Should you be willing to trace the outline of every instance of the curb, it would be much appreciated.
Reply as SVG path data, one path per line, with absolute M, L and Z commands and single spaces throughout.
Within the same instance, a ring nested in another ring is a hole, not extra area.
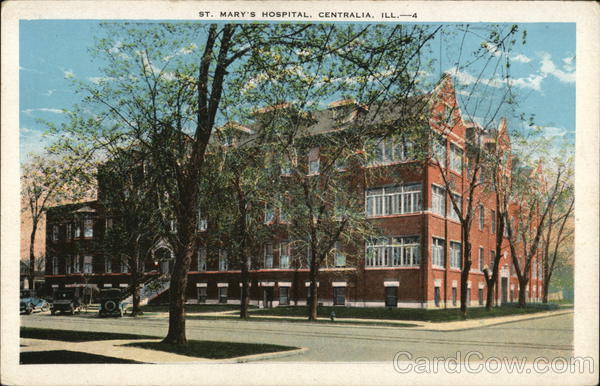
M 298 349 L 278 352 L 259 354 L 231 358 L 224 360 L 218 360 L 210 363 L 242 363 L 251 362 L 269 359 L 286 357 L 299 355 L 307 352 L 310 350 L 307 348 L 300 348 Z
M 487 323 L 470 327 L 461 327 L 442 329 L 435 329 L 424 326 L 424 328 L 414 328 L 420 331 L 441 332 L 446 332 L 463 331 L 475 329 L 479 328 L 483 328 L 506 324 L 514 323 L 529 320 L 539 319 L 556 316 L 564 315 L 575 312 L 572 310 L 564 310 L 562 311 L 557 311 L 548 313 L 544 313 L 543 315 L 533 313 L 526 316 L 524 315 L 522 318 L 513 320 L 497 321 L 493 321 L 493 318 L 488 318 L 491 319 L 489 323 Z

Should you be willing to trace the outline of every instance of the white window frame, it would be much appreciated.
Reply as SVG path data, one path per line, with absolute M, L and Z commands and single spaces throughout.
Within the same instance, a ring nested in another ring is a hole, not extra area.
M 198 271 L 206 271 L 207 269 L 207 249 L 204 247 L 200 247 L 198 250 L 197 263 Z
M 228 264 L 227 255 L 227 251 L 221 249 L 220 251 L 219 249 L 219 271 L 228 271 Z
M 266 224 L 271 224 L 274 222 L 275 218 L 275 211 L 273 205 L 269 204 L 270 203 L 265 203 L 264 222 Z
M 478 212 L 479 210 L 478 216 L 478 220 L 479 230 L 482 231 L 484 230 L 485 224 L 485 210 L 483 205 L 481 203 L 478 207 Z
M 490 214 L 491 224 L 490 229 L 491 233 L 495 234 L 496 232 L 496 214 L 495 210 L 490 210 Z
M 289 242 L 287 241 L 283 241 L 285 242 L 280 242 L 280 247 L 279 252 L 280 250 L 279 261 L 279 267 L 282 268 L 286 269 L 290 267 L 290 249 L 291 247 Z
M 392 236 L 390 237 L 381 237 L 366 242 L 365 263 L 366 267 L 420 267 L 420 236 Z
M 308 167 L 308 175 L 318 175 L 320 172 L 320 161 L 317 157 L 317 159 L 311 160 L 309 160 Z
M 452 142 L 450 145 L 450 168 L 454 171 L 458 173 L 462 173 L 464 165 L 463 164 L 463 156 L 464 152 L 462 148 Z
M 71 240 L 72 236 L 72 225 L 73 224 L 69 223 L 67 224 L 66 225 L 66 235 L 65 239 L 67 240 Z
M 105 256 L 104 259 L 104 272 L 107 273 L 112 273 L 112 260 L 110 256 Z
M 449 211 L 448 218 L 460 222 L 460 213 L 455 210 L 454 206 L 450 200 L 450 205 L 451 207 Z M 462 208 L 462 199 L 461 195 L 455 193 L 451 193 L 455 199 L 457 203 L 458 208 Z
M 462 269 L 462 246 L 460 242 L 451 241 L 450 244 L 450 268 L 457 269 Z
M 445 240 L 442 238 L 432 237 L 432 267 L 443 268 L 445 267 Z
M 57 225 L 52 225 L 52 241 L 57 242 L 59 239 L 59 226 Z
M 342 252 L 341 245 L 341 241 L 340 243 L 339 241 L 335 243 L 334 252 L 335 250 L 335 255 L 334 260 L 335 258 L 334 265 L 336 267 L 345 267 L 346 265 L 346 255 Z
M 59 261 L 58 257 L 54 256 L 56 257 L 52 257 L 52 274 L 54 275 L 58 275 L 59 271 Z
M 79 255 L 75 255 L 73 261 L 73 273 L 79 273 L 81 272 L 80 261 L 80 257 Z
M 483 272 L 484 264 L 484 249 L 483 247 L 479 247 L 478 250 L 478 255 L 479 271 Z
M 93 227 L 94 223 L 92 218 L 85 218 L 83 221 L 83 237 L 86 238 L 92 238 L 93 236 Z
M 263 249 L 264 265 L 263 265 L 265 269 L 269 269 L 273 268 L 274 258 L 273 247 L 273 243 L 269 242 L 263 244 Z
M 84 255 L 83 258 L 83 273 L 89 274 L 93 273 L 93 256 L 88 255 Z
M 392 215 L 416 213 L 422 211 L 422 184 L 418 183 L 407 184 L 374 188 L 370 188 L 365 191 L 365 210 L 367 217 L 371 218 Z
M 443 217 L 447 216 L 446 215 L 446 190 L 443 188 L 432 183 L 431 196 L 431 209 L 432 213 L 437 214 Z

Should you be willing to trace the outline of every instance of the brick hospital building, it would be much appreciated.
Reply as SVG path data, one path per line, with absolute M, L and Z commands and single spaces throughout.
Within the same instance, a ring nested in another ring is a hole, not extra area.
M 412 161 L 387 138 L 378 142 L 376 155 L 365 168 L 382 168 L 386 171 L 369 186 L 361 187 L 365 214 L 381 231 L 381 236 L 373 240 L 365 240 L 361 258 L 353 265 L 345 258 L 342 245 L 332 262 L 319 270 L 318 301 L 324 305 L 367 307 L 413 307 L 417 308 L 456 307 L 460 306 L 460 278 L 463 244 L 460 221 L 450 202 L 449 193 L 465 206 L 468 186 L 465 145 L 471 135 L 483 130 L 474 123 L 464 121 L 458 106 L 451 78 L 446 75 L 433 91 L 429 111 L 430 116 L 449 114 L 450 127 L 429 118 L 429 129 L 436 133 L 436 154 L 447 159 L 447 173 L 455 182 L 456 190 L 448 193 L 436 162 L 429 160 L 419 167 L 409 167 Z M 120 263 L 116 257 L 103 255 L 98 246 L 106 229 L 113 220 L 98 201 L 49 208 L 47 220 L 46 283 L 48 289 L 69 286 L 128 287 L 130 278 L 127 266 Z M 250 302 L 262 307 L 307 304 L 309 268 L 294 265 L 289 241 L 277 231 L 274 223 L 273 239 L 264 241 L 261 266 L 251 271 Z M 228 261 L 226 252 L 201 250 L 189 269 L 187 297 L 189 303 L 240 303 L 240 270 Z M 470 235 L 472 247 L 472 265 L 468 281 L 468 300 L 471 306 L 484 305 L 487 290 L 482 270 L 494 260 L 496 231 L 495 195 L 489 193 L 479 193 Z M 518 281 L 511 262 L 507 240 L 499 265 L 499 274 L 495 297 L 498 305 L 518 300 Z M 167 242 L 160 241 L 149 246 L 151 256 L 142 264 L 146 277 L 158 276 L 169 271 L 171 252 Z M 532 266 L 527 292 L 528 302 L 541 300 L 542 279 L 541 264 L 536 260 Z M 510 140 L 504 119 L 494 134 L 483 132 L 485 147 L 504 146 L 509 152 Z M 317 147 L 304 157 L 309 173 L 319 173 L 319 152 Z M 322 117 L 337 114 L 336 110 L 352 102 L 342 101 L 321 112 Z M 167 301 L 168 288 L 146 299 L 154 302 Z M 321 128 L 326 131 L 328 121 L 324 117 Z M 277 216 L 271 216 L 268 220 L 277 224 Z M 358 106 L 351 114 L 361 114 Z M 199 231 L 207 231 L 205 223 Z

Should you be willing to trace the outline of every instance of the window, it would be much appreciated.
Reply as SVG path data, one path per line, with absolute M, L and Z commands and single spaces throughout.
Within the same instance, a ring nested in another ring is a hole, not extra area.
M 314 148 L 310 150 L 308 160 L 309 158 L 308 167 L 308 174 L 311 175 L 318 174 L 319 172 L 319 148 Z
M 413 213 L 421 210 L 421 184 L 411 184 L 389 187 L 368 189 L 366 192 L 366 211 L 368 217 L 373 217 L 397 214 Z
M 345 305 L 345 292 L 346 288 L 344 287 L 333 287 L 333 298 L 334 305 Z
M 282 305 L 289 305 L 289 287 L 279 287 L 279 304 Z
M 440 305 L 440 288 L 441 287 L 438 286 L 434 287 L 434 303 L 436 307 L 439 307 Z
M 228 288 L 226 287 L 218 287 L 218 299 L 219 303 L 227 303 L 227 292 Z
M 281 243 L 280 244 L 280 249 L 279 264 L 280 268 L 289 268 L 290 258 L 290 246 L 289 242 L 283 242 Z
M 65 260 L 65 273 L 67 274 L 71 274 L 73 270 L 73 264 L 71 256 L 66 256 L 64 262 Z
M 280 194 L 278 198 L 279 212 L 279 222 L 283 224 L 288 223 L 289 219 L 289 215 L 288 210 L 286 206 L 287 200 L 287 195 Z
M 171 219 L 169 222 L 169 232 L 173 234 L 177 233 L 177 223 L 175 219 Z
M 366 267 L 383 267 L 406 266 L 418 266 L 420 263 L 420 244 L 418 235 L 408 237 L 382 237 L 371 241 L 367 243 L 366 254 Z
M 71 240 L 72 236 L 72 223 L 71 225 L 70 223 L 66 225 L 66 234 L 65 236 L 66 240 Z
M 85 238 L 89 238 L 93 237 L 93 220 L 91 219 L 85 219 L 84 222 L 84 236 Z
M 445 266 L 445 240 L 438 238 L 432 238 L 432 266 L 443 267 Z
M 439 187 L 435 185 L 432 185 L 432 191 L 431 208 L 432 212 L 441 216 L 445 216 L 446 194 L 444 189 Z
M 202 247 L 198 249 L 197 263 L 198 271 L 206 271 L 207 269 L 207 252 L 206 248 Z
M 128 264 L 126 260 L 127 259 L 122 259 L 120 263 L 120 272 L 123 273 L 128 273 Z M 143 272 L 143 268 L 141 271 Z
M 59 226 L 57 225 L 53 225 L 52 228 L 52 241 L 56 242 L 57 241 L 59 240 Z
M 219 271 L 226 271 L 228 270 L 228 266 L 227 251 L 223 250 L 219 250 Z
M 468 287 L 466 293 L 466 304 L 469 305 L 470 305 L 471 301 L 471 289 L 472 288 Z
M 86 273 L 92 273 L 93 271 L 93 266 L 92 262 L 93 260 L 92 256 L 84 256 L 83 261 L 83 272 Z
M 291 176 L 292 168 L 291 162 L 287 159 L 285 159 L 282 161 L 280 174 L 283 176 Z
M 482 247 L 480 247 L 478 251 L 478 255 L 479 269 L 481 271 L 483 271 L 484 265 L 484 248 Z
M 197 295 L 198 303 L 206 303 L 207 297 L 207 287 L 198 287 L 197 290 Z
M 397 297 L 398 287 L 385 287 L 385 306 L 388 307 L 397 307 Z
M 207 219 L 202 217 L 202 210 L 200 209 L 198 209 L 198 220 L 197 227 L 200 232 L 206 231 L 207 227 Z
M 460 221 L 461 217 L 459 212 L 456 211 L 453 204 L 451 206 L 449 218 L 454 220 L 456 221 Z M 452 192 L 452 196 L 454 197 L 454 200 L 460 211 L 461 209 L 462 203 L 461 196 L 457 194 L 453 193 Z
M 480 231 L 483 231 L 484 227 L 484 209 L 483 205 L 479 205 L 479 212 L 478 216 L 479 228 Z
M 264 223 L 269 224 L 274 222 L 274 215 L 275 217 L 274 209 L 272 205 L 268 203 L 265 204 Z
M 273 268 L 273 244 L 271 243 L 265 243 L 264 246 L 264 268 Z
M 455 242 L 450 242 L 450 267 L 452 268 L 461 269 L 462 265 L 462 256 L 461 243 Z
M 483 288 L 479 288 L 478 291 L 478 301 L 479 305 L 483 305 Z
M 112 271 L 112 261 L 111 257 L 105 257 L 104 260 L 104 268 L 105 273 L 111 273 Z
M 59 266 L 58 257 L 52 257 L 52 274 L 54 275 L 58 275 L 59 273 Z
M 457 289 L 456 287 L 452 287 L 452 303 L 455 307 L 457 304 Z
M 495 260 L 496 254 L 494 250 L 490 250 L 490 267 L 492 271 L 493 272 L 495 264 Z
M 408 160 L 412 158 L 413 148 L 413 143 L 410 141 L 402 137 L 395 138 L 380 138 L 370 141 L 373 148 L 369 157 L 369 164 L 373 165 L 382 164 L 393 162 L 399 162 Z
M 335 170 L 340 171 L 345 171 L 347 167 L 346 165 L 347 159 L 340 155 L 340 156 L 337 157 L 334 162 L 334 166 Z
M 334 247 L 335 253 L 335 267 L 344 267 L 346 264 L 346 257 L 341 248 L 341 244 L 340 242 L 336 242 Z
M 444 137 L 440 134 L 434 133 L 433 142 L 433 157 L 435 161 L 442 163 L 440 164 L 445 165 L 446 157 L 446 141 Z
M 453 144 L 451 144 L 450 149 L 451 150 L 450 155 L 450 168 L 455 171 L 461 173 L 462 173 L 463 164 L 463 160 L 462 158 L 463 154 L 463 150 L 457 146 Z
M 490 211 L 491 229 L 491 233 L 496 233 L 496 212 L 493 210 Z
M 81 225 L 78 223 L 76 223 L 75 226 L 75 231 L 74 238 L 80 238 L 81 236 Z
M 80 271 L 80 258 L 79 256 L 75 256 L 73 262 L 73 273 L 79 273 Z

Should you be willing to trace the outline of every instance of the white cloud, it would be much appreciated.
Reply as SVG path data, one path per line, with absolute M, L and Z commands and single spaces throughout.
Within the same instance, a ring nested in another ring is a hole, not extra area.
M 455 67 L 451 67 L 444 72 L 447 73 L 456 79 L 460 83 L 463 85 L 482 84 L 488 86 L 497 88 L 501 87 L 504 82 L 504 80 L 496 78 L 478 78 L 468 73 L 469 72 L 462 71 Z
M 518 54 L 516 55 L 511 57 L 510 60 L 512 61 L 524 63 L 528 63 L 532 60 L 528 57 L 522 54 Z
M 46 112 L 59 114 L 63 114 L 64 112 L 65 111 L 61 109 L 49 108 L 37 108 L 35 109 L 25 109 L 21 111 L 28 115 L 29 115 L 34 112 Z
M 541 82 L 546 77 L 541 75 L 535 74 L 530 74 L 529 76 L 520 78 L 515 78 L 510 80 L 510 84 L 517 87 L 524 88 L 529 88 L 537 91 L 541 91 Z
M 546 52 L 542 52 L 540 55 L 541 57 L 540 64 L 541 62 L 540 70 L 542 74 L 546 76 L 551 75 L 555 77 L 560 81 L 564 83 L 574 83 L 576 79 L 576 75 L 574 69 L 571 71 L 564 71 L 559 69 L 553 62 L 550 54 Z
M 64 77 L 68 79 L 73 78 L 75 77 L 75 73 L 70 69 L 66 70 L 63 70 Z

